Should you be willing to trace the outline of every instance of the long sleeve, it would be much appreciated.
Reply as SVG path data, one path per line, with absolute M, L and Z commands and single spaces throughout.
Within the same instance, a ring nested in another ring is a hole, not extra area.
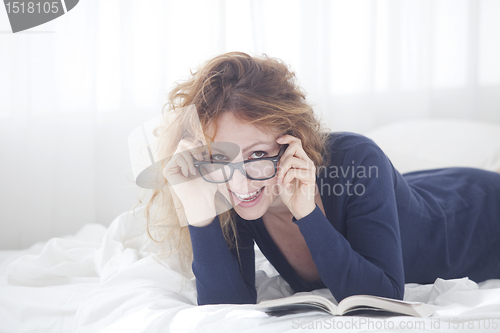
M 241 262 L 240 266 L 235 248 L 229 249 L 225 240 L 218 216 L 212 223 L 203 227 L 188 226 L 192 243 L 193 257 L 192 269 L 196 279 L 198 305 L 213 304 L 256 304 L 255 274 L 255 263 L 254 242 L 252 237 L 245 228 L 238 226 L 238 245 Z
M 404 272 L 398 214 L 394 186 L 395 179 L 392 165 L 381 149 L 376 144 L 363 142 L 351 148 L 347 153 L 342 166 L 345 173 L 341 178 L 344 192 L 342 196 L 344 210 L 345 236 L 336 230 L 317 206 L 313 212 L 299 220 L 295 220 L 307 244 L 322 280 L 339 302 L 350 295 L 363 294 L 373 295 L 403 300 L 404 292 Z M 341 187 L 335 186 L 335 190 L 340 194 Z M 371 175 L 367 173 L 372 166 Z M 351 172 L 354 166 L 356 173 Z M 362 174 L 363 166 L 366 173 Z M 322 204 L 329 205 L 328 201 Z

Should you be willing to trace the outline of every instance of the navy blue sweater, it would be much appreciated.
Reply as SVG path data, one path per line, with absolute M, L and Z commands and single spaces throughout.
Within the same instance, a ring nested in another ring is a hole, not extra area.
M 311 214 L 299 220 L 293 220 L 299 227 L 318 270 L 321 279 L 307 283 L 294 271 L 268 233 L 261 218 L 249 221 L 237 217 L 237 225 L 241 266 L 238 261 L 235 248 L 229 249 L 223 236 L 218 218 L 205 227 L 189 227 L 193 249 L 193 271 L 195 275 L 199 305 L 256 303 L 254 240 L 266 257 L 295 292 L 328 287 L 338 302 L 349 295 L 364 294 L 403 299 L 405 283 L 433 283 L 437 277 L 445 279 L 467 277 L 478 282 L 493 278 L 500 278 L 500 174 L 480 169 L 460 167 L 425 170 L 401 174 L 395 169 L 389 159 L 374 141 L 360 134 L 348 132 L 337 132 L 330 135 L 329 146 L 331 157 L 329 165 L 320 169 L 317 181 L 325 211 L 324 215 L 318 206 Z

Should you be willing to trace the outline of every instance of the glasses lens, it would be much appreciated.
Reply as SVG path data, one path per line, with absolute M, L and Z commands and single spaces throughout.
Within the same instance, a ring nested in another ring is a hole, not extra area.
M 268 160 L 264 160 L 260 161 L 258 160 L 254 160 L 244 164 L 244 169 L 248 176 L 254 179 L 266 179 L 275 176 L 275 167 L 273 162 Z
M 204 179 L 211 182 L 221 183 L 227 181 L 231 175 L 231 168 L 228 166 L 223 164 L 219 164 L 213 163 L 215 164 L 204 164 L 200 166 L 200 170 L 202 175 Z

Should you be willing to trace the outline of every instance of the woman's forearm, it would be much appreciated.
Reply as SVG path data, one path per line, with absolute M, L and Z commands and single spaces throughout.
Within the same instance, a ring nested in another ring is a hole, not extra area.
M 345 297 L 358 294 L 367 294 L 403 300 L 404 294 L 404 277 L 401 263 L 397 259 L 392 260 L 393 253 L 385 253 L 381 246 L 381 252 L 375 254 L 368 260 L 352 249 L 348 241 L 330 223 L 318 207 L 312 213 L 299 220 L 293 220 L 299 227 L 314 260 L 322 281 L 329 288 L 336 300 L 340 302 Z M 391 270 L 376 266 L 376 261 L 390 262 Z M 381 242 L 388 242 L 388 240 L 377 240 Z
M 240 270 L 240 265 L 237 259 L 229 249 L 224 238 L 218 217 L 216 217 L 212 223 L 203 227 L 197 227 L 189 225 L 189 228 L 193 251 L 193 261 L 192 266 L 196 279 L 196 284 L 198 296 L 198 305 L 213 304 L 256 304 L 255 276 L 255 263 L 249 260 L 241 263 L 246 267 L 251 266 L 249 270 L 245 270 L 245 277 Z M 249 252 L 245 257 L 250 257 Z

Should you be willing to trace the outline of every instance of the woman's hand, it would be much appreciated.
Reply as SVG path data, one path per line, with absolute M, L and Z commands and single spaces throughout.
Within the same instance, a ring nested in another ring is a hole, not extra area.
M 282 156 L 278 165 L 277 180 L 278 184 L 282 184 L 280 193 L 281 199 L 289 209 L 297 220 L 309 214 L 315 209 L 316 179 L 316 169 L 314 163 L 307 155 L 302 147 L 300 139 L 289 135 L 285 135 L 277 139 L 277 142 L 281 144 L 289 144 L 289 145 Z
M 182 217 L 184 213 L 188 224 L 199 227 L 205 226 L 211 223 L 216 215 L 215 202 L 215 195 L 217 191 L 217 184 L 206 182 L 194 167 L 192 153 L 199 160 L 203 159 L 201 153 L 195 152 L 204 146 L 200 140 L 196 144 L 189 139 L 182 139 L 179 143 L 176 151 L 163 170 L 163 173 L 168 182 L 173 195 L 174 203 L 182 224 L 186 222 Z

